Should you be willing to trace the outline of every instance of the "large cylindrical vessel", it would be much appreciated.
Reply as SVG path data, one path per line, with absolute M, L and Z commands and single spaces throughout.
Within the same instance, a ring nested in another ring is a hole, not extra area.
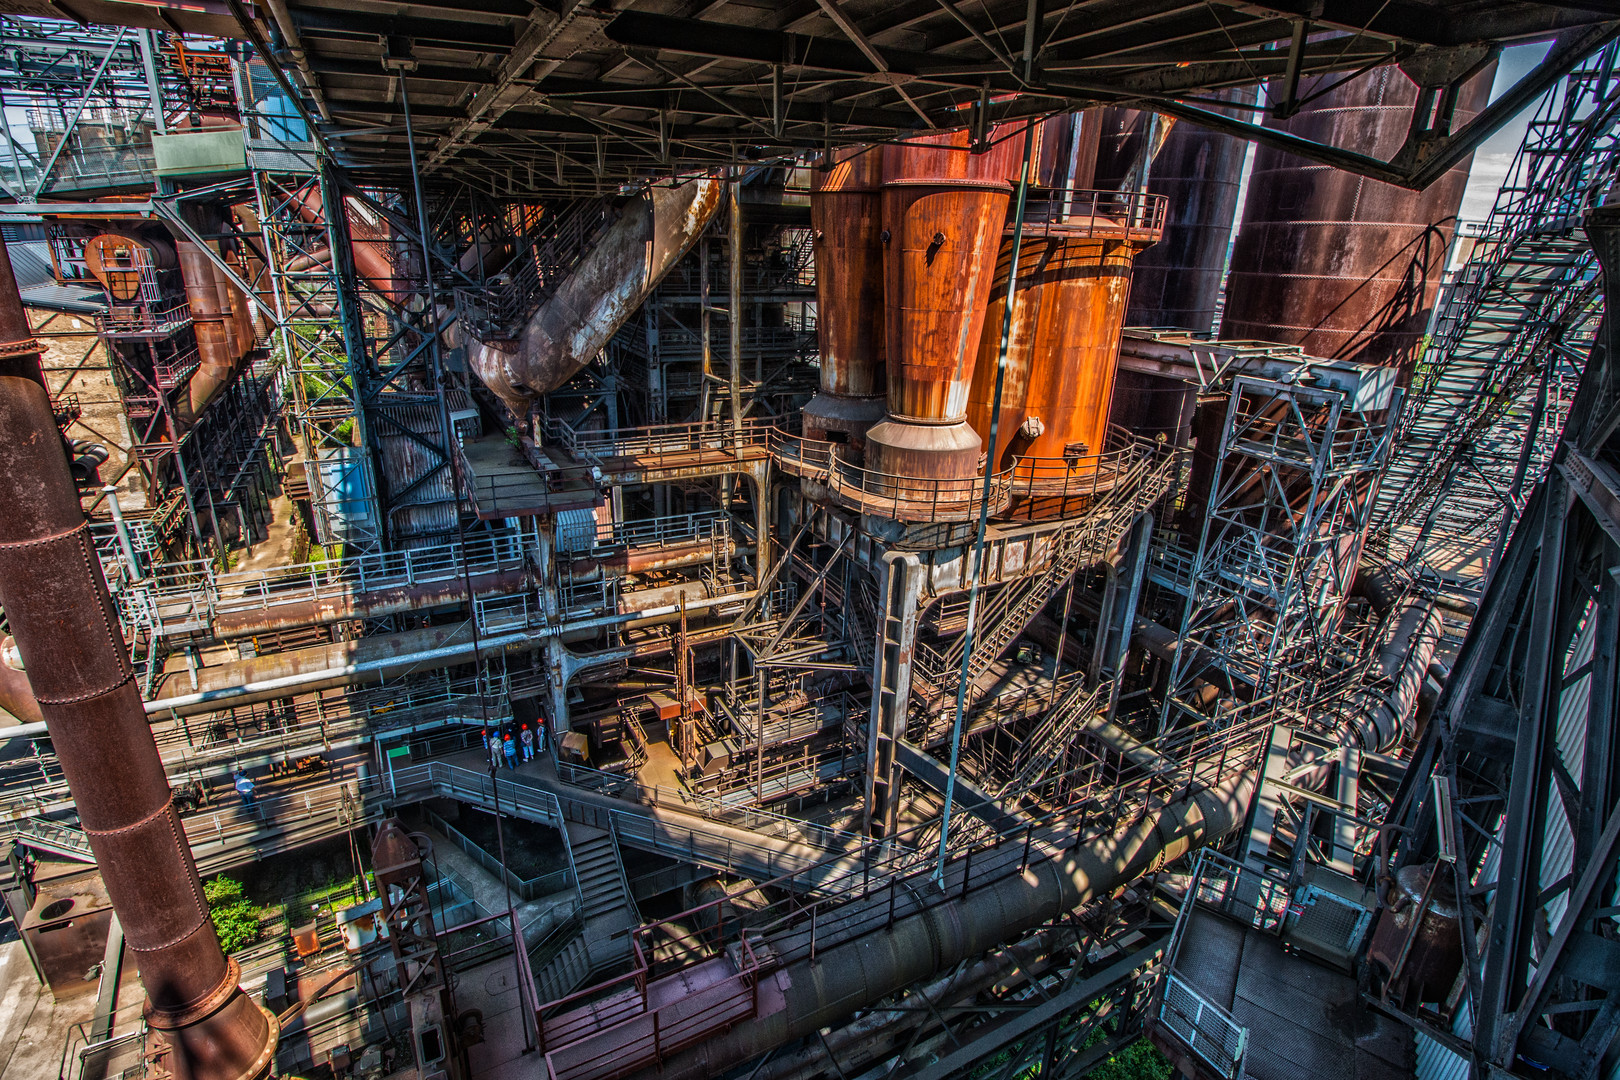
M 1386 184 L 1260 146 L 1251 175 L 1242 225 L 1234 248 L 1221 336 L 1298 345 L 1311 355 L 1396 367 L 1409 374 L 1415 363 L 1452 238 L 1471 163 L 1467 157 L 1421 193 Z M 1419 89 L 1393 64 L 1347 82 L 1310 103 L 1291 119 L 1267 123 L 1295 135 L 1388 160 L 1404 142 Z M 1470 80 L 1458 97 L 1454 127 L 1465 123 L 1487 103 L 1495 65 Z
M 1061 487 L 1080 476 L 1093 476 L 1103 449 L 1134 258 L 1163 234 L 1164 199 L 1143 193 L 1076 192 L 1072 202 L 1032 203 L 1026 216 L 1025 249 L 1039 253 L 1035 264 L 1022 267 L 1014 309 L 1014 338 L 1009 340 L 1008 385 L 1015 385 L 1026 376 L 1013 370 L 1015 357 L 1027 368 L 1027 388 L 1021 418 L 1026 433 L 1033 436 L 1024 455 L 1040 463 L 1028 477 L 1043 486 Z M 980 352 L 981 376 L 975 380 L 975 425 L 986 435 L 1000 333 L 986 333 Z M 991 301 L 991 318 L 1000 319 L 1005 305 Z M 1003 431 L 1011 419 L 1004 390 Z M 997 439 L 1003 449 L 1010 434 Z
M 809 438 L 848 443 L 858 450 L 864 447 L 867 430 L 883 416 L 886 391 L 882 215 L 881 211 L 882 149 L 875 147 L 856 147 L 840 152 L 828 170 L 816 170 L 810 199 L 816 268 L 820 357 L 820 392 L 803 409 L 805 435 Z
M 1184 122 L 1177 122 L 1150 165 L 1147 191 L 1167 198 L 1167 217 L 1163 239 L 1136 259 L 1126 325 L 1179 328 L 1207 334 L 1213 327 L 1235 217 L 1242 169 L 1247 146 L 1243 140 Z M 1226 91 L 1221 97 L 1236 102 L 1245 93 L 1252 102 L 1253 90 Z M 1098 187 L 1115 186 L 1099 180 Z
M 970 479 L 978 473 L 980 438 L 966 422 L 969 391 L 1011 191 L 1007 176 L 1016 170 L 1021 141 L 1007 137 L 986 154 L 970 154 L 966 131 L 884 147 L 882 207 L 886 245 L 884 290 L 888 416 L 867 433 L 867 463 L 876 472 L 893 476 L 934 479 Z

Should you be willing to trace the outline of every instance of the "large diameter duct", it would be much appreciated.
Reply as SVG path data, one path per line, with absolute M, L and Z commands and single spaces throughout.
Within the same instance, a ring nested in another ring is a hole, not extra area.
M 241 325 L 234 296 L 236 290 L 214 262 L 210 259 L 208 268 L 213 276 L 219 310 L 224 334 L 233 372 L 239 368 L 246 349 L 241 337 Z
M 876 147 L 858 147 L 840 152 L 828 170 L 816 170 L 810 200 L 816 270 L 820 375 L 819 393 L 803 409 L 804 431 L 807 438 L 846 442 L 863 449 L 867 430 L 883 416 L 886 390 L 881 176 L 882 150 Z
M 1218 842 L 1242 826 L 1254 787 L 1254 772 L 1250 769 L 1196 795 L 1157 809 L 1121 835 L 1108 836 L 1018 872 L 1022 845 L 1008 845 L 1009 872 L 952 903 L 938 904 L 893 920 L 892 925 L 819 952 L 815 960 L 798 960 L 773 977 L 784 1004 L 773 1012 L 744 1021 L 689 1050 L 665 1058 L 655 1073 L 660 1080 L 707 1080 L 771 1050 L 839 1023 L 853 1012 L 985 952 L 1075 908 L 1123 886 L 1201 846 Z M 839 913 L 854 923 L 884 924 L 889 901 L 887 891 Z
M 1007 177 L 1019 167 L 1007 158 L 1019 140 L 1005 139 L 987 154 L 970 154 L 966 131 L 884 146 L 882 208 L 886 240 L 884 303 L 886 329 L 887 417 L 867 432 L 867 462 L 874 471 L 895 476 L 937 479 L 969 479 L 977 475 L 981 440 L 967 422 L 968 399 L 1011 190 Z
M 360 235 L 367 229 L 354 227 L 345 220 L 341 224 L 340 231 L 347 230 L 351 238 L 351 259 L 357 276 L 388 302 L 404 307 L 410 296 L 410 290 L 407 283 L 396 280 L 390 255 L 386 219 L 376 229 L 384 234 L 382 239 L 373 239 Z M 305 195 L 299 205 L 300 216 L 309 224 L 321 223 L 325 216 L 320 187 L 312 187 Z M 350 216 L 345 212 L 342 216 L 346 219 Z
M 1296 344 L 1310 355 L 1399 368 L 1409 377 L 1425 334 L 1471 166 L 1466 157 L 1421 193 L 1396 187 L 1262 146 L 1257 148 L 1242 223 L 1233 251 L 1221 337 Z M 1391 64 L 1349 81 L 1318 98 L 1288 120 L 1267 123 L 1293 135 L 1387 159 L 1405 142 L 1418 89 L 1398 67 Z M 1466 123 L 1486 105 L 1494 76 L 1494 63 L 1460 90 L 1453 127 Z
M 1094 471 L 1105 441 L 1134 258 L 1160 237 L 1162 202 L 1158 197 L 1101 192 L 1078 192 L 1072 205 L 1080 212 L 1066 215 L 1061 201 L 1033 205 L 1023 245 L 1033 262 L 1020 267 L 1019 293 L 1014 303 L 1013 336 L 1009 343 L 1007 386 L 1022 389 L 1022 417 L 1028 457 L 1049 460 L 1032 474 L 1032 481 L 1057 486 Z M 980 432 L 988 435 L 999 335 L 986 334 L 981 342 L 969 419 Z M 1005 309 L 1005 287 L 992 295 L 987 316 L 998 324 Z M 1018 427 L 1004 395 L 1001 430 L 1009 437 Z M 1003 259 L 1010 259 L 1011 237 L 1003 243 Z
M 1410 727 L 1429 668 L 1433 661 L 1444 630 L 1443 618 L 1432 600 L 1414 597 L 1399 605 L 1366 680 L 1368 687 L 1357 692 L 1343 718 L 1345 740 L 1367 751 L 1384 751 L 1393 746 Z
M 165 1046 L 159 1063 L 186 1080 L 235 1080 L 267 1076 L 278 1038 L 276 1019 L 240 991 L 238 968 L 220 948 L 145 712 L 65 457 L 9 259 L 0 244 L 0 402 L 0 529 L 0 600 L 36 694 L 79 816 L 148 995 L 146 1017 L 154 1039 Z
M 201 248 L 187 240 L 178 240 L 176 246 L 198 349 L 199 365 L 188 382 L 186 395 L 179 400 L 176 410 L 182 423 L 193 423 L 208 404 L 229 381 L 234 371 L 236 356 L 226 314 L 223 310 L 214 267 L 209 257 Z
M 477 374 L 507 405 L 517 419 L 525 420 L 533 400 L 561 385 L 591 361 L 699 237 L 720 206 L 726 183 L 718 178 L 703 178 L 675 187 L 654 187 L 634 201 L 533 316 L 511 346 L 467 340 L 467 356 Z

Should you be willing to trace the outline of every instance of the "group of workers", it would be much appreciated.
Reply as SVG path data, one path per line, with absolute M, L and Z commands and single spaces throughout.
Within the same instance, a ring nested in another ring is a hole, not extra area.
M 544 724 L 538 722 L 533 725 L 521 723 L 515 732 L 509 723 L 504 729 L 482 729 L 482 741 L 488 751 L 490 769 L 499 769 L 503 764 L 509 769 L 515 769 L 518 764 L 531 762 L 537 754 L 546 751 Z

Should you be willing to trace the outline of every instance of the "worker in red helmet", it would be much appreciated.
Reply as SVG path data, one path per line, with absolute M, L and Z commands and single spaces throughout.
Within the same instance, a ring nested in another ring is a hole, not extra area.
M 534 734 L 527 723 L 522 723 L 520 735 L 522 747 L 522 757 L 524 764 L 532 761 L 535 753 Z

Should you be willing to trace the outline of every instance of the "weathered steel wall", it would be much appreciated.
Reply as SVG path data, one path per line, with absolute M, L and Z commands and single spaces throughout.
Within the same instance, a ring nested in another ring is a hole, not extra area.
M 1310 355 L 1397 366 L 1409 373 L 1427 326 L 1472 161 L 1466 158 L 1424 191 L 1416 193 L 1260 146 L 1256 155 L 1229 276 L 1221 337 L 1298 344 Z M 1418 89 L 1397 67 L 1388 65 L 1331 90 L 1286 121 L 1268 121 L 1269 125 L 1302 137 L 1388 159 L 1404 141 Z M 1477 75 L 1460 93 L 1454 125 L 1465 123 L 1487 103 L 1495 66 Z

